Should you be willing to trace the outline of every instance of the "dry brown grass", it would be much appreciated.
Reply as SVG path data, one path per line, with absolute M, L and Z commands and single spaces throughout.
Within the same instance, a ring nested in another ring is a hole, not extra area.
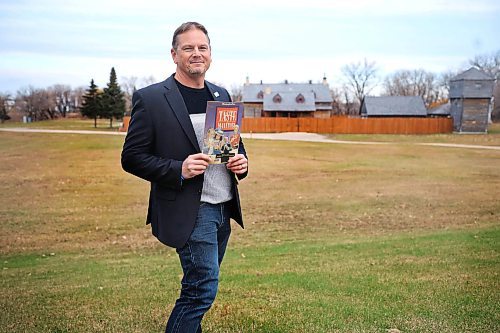
M 247 230 L 235 232 L 235 243 L 251 245 L 257 242 L 316 239 L 354 235 L 379 235 L 412 231 L 487 226 L 499 221 L 500 203 L 497 199 L 500 192 L 500 152 L 468 149 L 427 147 L 404 144 L 374 146 L 247 140 L 247 147 L 250 157 L 250 177 L 240 184 Z M 0 216 L 2 252 L 35 251 L 42 250 L 47 244 L 62 249 L 109 247 L 154 247 L 156 243 L 143 223 L 146 215 L 148 184 L 122 171 L 118 160 L 123 137 L 68 135 L 0 133 L 1 146 L 0 184 L 2 188 Z

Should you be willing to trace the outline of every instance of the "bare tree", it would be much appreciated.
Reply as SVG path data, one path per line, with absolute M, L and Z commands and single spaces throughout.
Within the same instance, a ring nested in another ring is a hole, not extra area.
M 500 80 L 497 79 L 494 90 L 493 95 L 494 96 L 493 103 L 493 108 L 491 114 L 491 120 L 496 122 L 500 122 Z
M 148 86 L 157 82 L 156 78 L 153 76 L 151 75 L 147 77 L 143 77 L 141 80 L 141 83 L 139 87 L 138 85 L 138 88 L 142 88 L 143 87 Z
M 500 50 L 496 51 L 496 52 L 489 54 L 476 55 L 474 58 L 469 60 L 469 64 L 485 72 L 498 81 L 500 78 Z
M 493 107 L 490 115 L 492 121 L 500 121 L 500 50 L 496 51 L 496 52 L 489 54 L 476 55 L 473 59 L 469 60 L 469 63 L 473 66 L 487 73 L 492 77 L 496 79 L 496 81 L 493 93 Z
M 231 97 L 234 102 L 238 102 L 242 100 L 242 86 L 240 85 L 235 84 L 231 85 Z
M 442 99 L 443 98 L 448 98 L 450 87 L 450 79 L 451 79 L 457 75 L 458 75 L 458 71 L 453 71 L 449 70 L 442 73 L 438 76 L 438 85 L 441 92 Z
M 30 119 L 34 121 L 37 119 L 37 113 L 35 107 L 35 88 L 32 86 L 26 86 L 28 87 L 23 87 L 18 90 L 16 95 L 15 102 L 15 108 L 26 115 Z
M 55 99 L 49 91 L 45 89 L 37 89 L 32 86 L 28 86 L 20 89 L 17 93 L 15 104 L 17 109 L 25 113 L 31 120 L 36 121 L 56 118 L 57 113 Z
M 391 96 L 418 96 L 422 97 L 427 107 L 442 97 L 442 90 L 435 74 L 431 72 L 428 72 L 422 69 L 418 69 L 416 70 L 401 70 L 385 78 L 383 85 L 384 89 L 383 94 Z
M 78 111 L 80 107 L 83 102 L 83 96 L 85 93 L 85 87 L 77 87 L 71 91 L 71 97 L 72 103 L 70 106 L 70 111 L 68 112 L 78 112 Z
M 355 98 L 357 103 L 361 104 L 365 96 L 369 94 L 373 90 L 377 84 L 377 70 L 375 62 L 369 62 L 365 58 L 363 62 L 353 63 L 346 65 L 342 67 L 342 72 L 346 80 L 346 85 Z
M 62 117 L 66 117 L 67 112 L 69 112 L 71 108 L 73 103 L 72 98 L 72 91 L 70 85 L 56 84 L 48 88 L 48 92 L 54 100 L 56 112 L 62 116 Z
M 333 102 L 332 103 L 332 114 L 335 115 L 340 115 L 344 114 L 342 109 L 341 96 L 341 92 L 338 88 L 334 87 L 330 89 L 330 94 L 332 98 Z
M 8 114 L 9 110 L 8 102 L 10 99 L 10 95 L 5 93 L 0 93 L 0 123 L 4 123 L 5 120 L 9 120 L 10 118 Z
M 35 107 L 37 111 L 38 115 L 38 120 L 42 120 L 53 119 L 57 118 L 58 114 L 56 103 L 56 97 L 54 94 L 54 92 L 48 89 L 35 89 Z
M 126 106 L 126 113 L 127 113 L 131 110 L 132 106 L 132 96 L 134 92 L 135 92 L 137 88 L 138 78 L 135 76 L 131 76 L 129 77 L 121 77 L 120 87 L 121 86 L 122 87 L 124 95 Z
M 353 96 L 352 89 L 346 84 L 344 84 L 341 89 L 340 92 L 340 98 L 341 102 L 340 109 L 341 114 L 348 115 L 354 115 L 359 114 L 359 109 L 360 105 L 361 104 L 354 100 L 357 99 Z

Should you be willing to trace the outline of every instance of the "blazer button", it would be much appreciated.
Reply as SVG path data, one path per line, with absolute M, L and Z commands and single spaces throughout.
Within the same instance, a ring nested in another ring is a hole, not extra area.
M 198 189 L 198 193 L 201 194 L 202 192 L 201 188 L 199 191 Z

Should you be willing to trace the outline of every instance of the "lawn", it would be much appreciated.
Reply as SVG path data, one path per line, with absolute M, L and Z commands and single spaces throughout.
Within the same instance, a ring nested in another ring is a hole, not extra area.
M 17 122 L 11 121 L 7 121 L 0 125 L 0 128 L 10 128 L 14 127 L 19 128 L 43 129 L 70 130 L 86 130 L 109 131 L 118 131 L 121 121 L 114 119 L 111 128 L 110 125 L 109 119 L 97 119 L 96 123 L 97 127 L 94 127 L 94 120 L 82 119 L 79 117 L 75 117 L 71 118 L 60 118 L 52 120 L 47 120 L 28 123 Z
M 500 151 L 416 146 L 408 136 L 402 143 L 375 146 L 253 140 L 245 141 L 250 157 L 250 176 L 240 184 L 246 227 L 243 231 L 234 224 L 233 233 L 222 271 L 220 291 L 216 302 L 205 318 L 204 332 L 385 332 L 391 328 L 406 332 L 494 332 L 500 330 L 500 241 Z M 1 269 L 0 332 L 161 332 L 179 290 L 181 272 L 175 252 L 158 243 L 144 224 L 147 205 L 148 184 L 125 173 L 120 168 L 119 159 L 123 136 L 16 133 L 0 132 L 0 251 Z M 499 140 L 500 134 L 490 134 L 484 137 Z

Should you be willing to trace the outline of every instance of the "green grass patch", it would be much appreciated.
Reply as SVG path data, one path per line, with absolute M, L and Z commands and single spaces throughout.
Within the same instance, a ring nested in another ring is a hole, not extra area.
M 393 327 L 406 332 L 438 332 L 496 331 L 500 328 L 498 310 L 500 301 L 498 277 L 500 229 L 494 228 L 477 231 L 453 231 L 414 236 L 402 235 L 381 238 L 359 237 L 354 240 L 322 242 L 291 242 L 240 249 L 233 247 L 229 250 L 224 263 L 218 300 L 206 319 L 207 332 L 382 332 Z M 42 332 L 146 332 L 161 331 L 169 311 L 178 292 L 181 273 L 174 250 L 143 250 L 122 252 L 117 251 L 3 256 L 2 285 L 3 290 L 1 326 L 11 332 L 37 331 Z
M 204 332 L 385 332 L 393 327 L 406 332 L 494 332 L 499 330 L 500 206 L 500 151 L 415 146 L 408 142 L 376 146 L 361 146 L 318 143 L 245 140 L 250 159 L 250 176 L 240 184 L 246 227 L 243 231 L 235 225 L 222 270 L 220 290 L 216 303 L 204 320 Z M 149 184 L 121 171 L 119 160 L 123 136 L 21 133 L 0 132 L 0 256 L 1 268 L 0 332 L 158 332 L 163 330 L 168 315 L 179 292 L 181 271 L 175 251 L 158 243 L 144 224 Z

